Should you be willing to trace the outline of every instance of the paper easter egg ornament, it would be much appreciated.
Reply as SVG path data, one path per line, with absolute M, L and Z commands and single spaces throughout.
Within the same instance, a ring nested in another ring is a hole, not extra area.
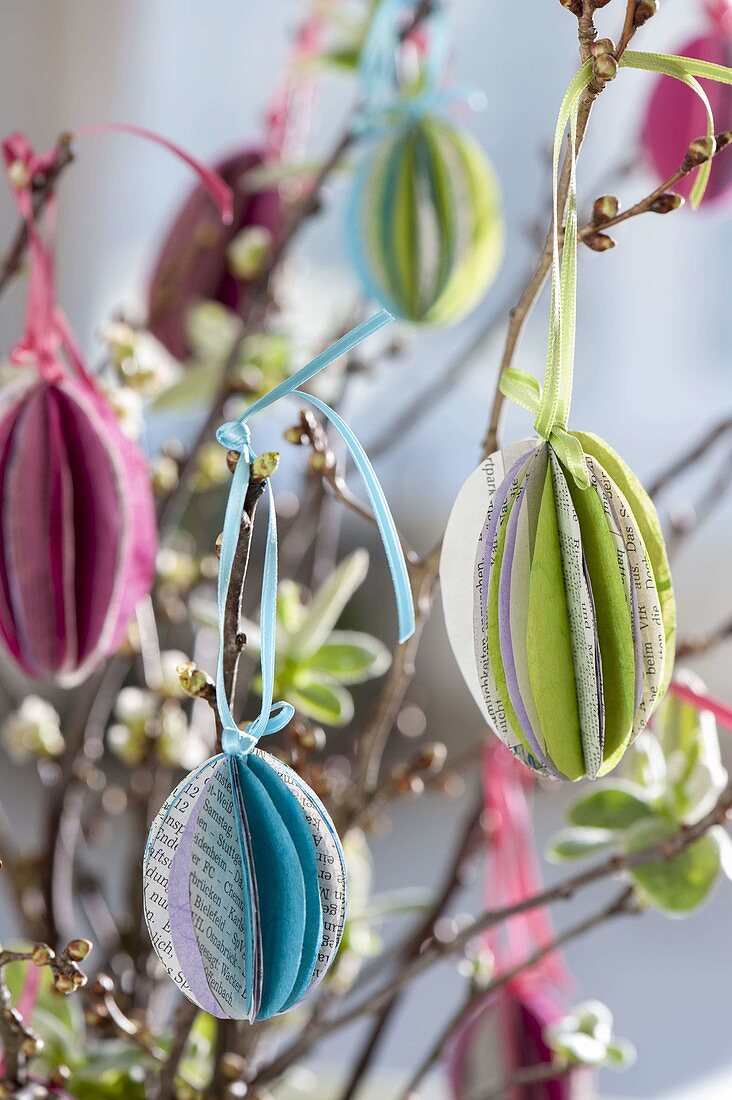
M 438 13 L 419 27 L 424 42 L 412 43 L 421 56 L 420 74 L 411 93 L 393 70 L 404 44 L 400 35 L 400 18 L 415 5 L 383 0 L 373 18 L 370 34 L 362 51 L 361 71 L 365 102 L 362 126 L 374 133 L 357 173 L 348 214 L 348 241 L 352 262 L 366 291 L 394 315 L 414 323 L 445 324 L 459 320 L 476 305 L 496 275 L 503 252 L 503 234 L 498 183 L 491 166 L 474 137 L 442 115 L 438 107 L 448 97 L 439 88 L 444 52 L 444 26 Z
M 10 365 L 25 369 L 17 385 L 9 386 L 0 403 L 0 638 L 9 655 L 26 674 L 37 679 L 55 679 L 67 686 L 82 680 L 119 646 L 139 600 L 148 593 L 153 579 L 157 542 L 155 510 L 147 462 L 136 443 L 125 436 L 103 390 L 87 369 L 68 322 L 57 302 L 54 275 L 55 195 L 47 199 L 44 225 L 34 211 L 32 182 L 51 168 L 57 153 L 36 154 L 23 134 L 14 133 L 3 141 L 3 154 L 18 209 L 27 226 L 29 271 L 25 333 L 8 354 Z M 226 211 L 226 188 L 180 149 L 159 136 L 132 128 L 132 132 L 164 145 L 192 165 L 205 182 L 209 194 Z M 97 129 L 131 129 L 117 124 Z
M 262 1020 L 290 1009 L 321 980 L 339 948 L 346 912 L 346 865 L 336 830 L 323 804 L 292 769 L 257 747 L 260 737 L 283 729 L 294 713 L 289 703 L 273 703 L 276 628 L 277 560 L 275 509 L 270 499 L 262 588 L 261 626 L 262 706 L 256 720 L 239 730 L 232 716 L 223 679 L 223 616 L 253 455 L 246 421 L 290 392 L 314 405 L 341 434 L 361 475 L 382 535 L 395 586 L 401 639 L 413 631 L 414 618 L 405 562 L 388 505 L 365 453 L 342 418 L 317 398 L 297 388 L 338 356 L 346 353 L 392 318 L 382 312 L 344 337 L 284 383 L 253 404 L 238 421 L 224 425 L 217 434 L 223 446 L 241 453 L 232 480 L 224 525 L 218 587 L 220 644 L 216 696 L 222 728 L 222 752 L 185 778 L 163 806 L 152 824 L 143 864 L 144 907 L 154 948 L 172 979 L 194 1003 L 219 1018 Z
M 445 533 L 440 570 L 447 631 L 464 678 L 488 722 L 516 756 L 540 774 L 570 780 L 601 775 L 613 769 L 668 687 L 673 661 L 676 614 L 668 564 L 655 508 L 635 477 L 610 447 L 593 434 L 567 431 L 573 365 L 576 262 L 576 181 L 572 164 L 562 264 L 555 227 L 549 348 L 543 395 L 535 378 L 520 371 L 504 371 L 502 391 L 535 414 L 537 435 L 491 454 L 469 478 L 457 498 Z M 586 65 L 572 86 L 560 113 L 554 150 L 555 212 L 560 148 L 568 119 L 574 140 L 578 97 L 592 74 Z

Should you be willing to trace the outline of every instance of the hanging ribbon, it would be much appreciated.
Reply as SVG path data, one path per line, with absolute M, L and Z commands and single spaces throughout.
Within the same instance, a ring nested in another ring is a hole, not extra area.
M 37 154 L 25 134 L 14 132 L 1 142 L 3 157 L 17 208 L 26 225 L 28 236 L 29 273 L 24 334 L 11 350 L 8 357 L 13 366 L 34 366 L 46 382 L 58 382 L 65 376 L 65 364 L 59 353 L 64 350 L 76 371 L 87 384 L 93 385 L 81 363 L 67 320 L 57 304 L 54 255 L 57 199 L 53 190 L 46 199 L 44 230 L 42 234 L 35 212 L 33 200 L 33 183 L 35 178 L 48 172 L 56 162 L 57 150 L 53 149 L 43 154 Z M 167 149 L 193 169 L 219 209 L 223 221 L 230 222 L 232 214 L 232 191 L 218 175 L 172 141 L 146 129 L 122 123 L 113 123 L 84 127 L 70 137 L 112 131 L 126 132 L 153 142 Z
M 252 464 L 256 456 L 252 449 L 248 421 L 287 395 L 295 395 L 316 407 L 341 435 L 362 478 L 384 546 L 395 592 L 400 642 L 404 642 L 415 631 L 414 609 L 406 564 L 396 528 L 384 494 L 368 457 L 350 428 L 338 414 L 318 398 L 300 388 L 322 370 L 392 320 L 389 312 L 382 310 L 334 343 L 293 375 L 248 407 L 238 420 L 225 423 L 217 430 L 217 439 L 223 446 L 240 454 L 233 477 L 225 515 L 218 582 L 219 655 L 216 682 L 217 705 L 222 725 L 222 747 L 224 752 L 246 754 L 252 750 L 260 737 L 281 730 L 292 718 L 295 709 L 288 703 L 273 703 L 277 599 L 277 534 L 275 510 L 270 487 L 267 486 L 269 512 L 264 558 L 260 621 L 261 645 L 261 707 L 257 718 L 243 730 L 238 727 L 232 715 L 223 676 L 225 608 Z
M 670 684 L 669 689 L 670 694 L 690 704 L 698 711 L 710 711 L 718 722 L 728 730 L 732 732 L 732 708 L 708 694 L 695 691 L 686 684 L 674 679 Z
M 577 218 L 576 165 L 577 118 L 581 96 L 593 78 L 594 61 L 590 58 L 577 72 L 563 97 L 555 131 L 553 153 L 553 208 L 550 321 L 544 386 L 543 390 L 534 376 L 514 368 L 505 369 L 500 380 L 500 389 L 505 396 L 536 415 L 535 431 L 550 443 L 580 488 L 589 486 L 589 475 L 580 443 L 567 429 L 572 393 L 576 321 Z M 732 84 L 732 68 L 691 58 L 645 52 L 625 51 L 620 61 L 620 67 L 661 73 L 684 83 L 698 96 L 704 106 L 707 120 L 707 135 L 713 137 L 714 119 L 708 98 L 697 78 Z M 558 199 L 561 149 L 568 123 L 570 131 L 569 172 L 563 247 L 559 245 L 561 216 Z M 711 159 L 698 168 L 691 196 L 692 206 L 696 208 L 702 200 L 711 169 Z

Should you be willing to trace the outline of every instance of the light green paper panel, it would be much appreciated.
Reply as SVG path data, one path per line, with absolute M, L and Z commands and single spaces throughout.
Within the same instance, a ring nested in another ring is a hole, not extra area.
M 633 740 L 646 724 L 658 700 L 660 687 L 665 669 L 665 640 L 662 608 L 648 551 L 627 500 L 597 459 L 588 457 L 588 465 L 597 483 L 596 491 L 611 507 L 606 513 L 611 531 L 617 530 L 616 522 L 622 526 L 617 533 L 635 594 L 641 637 L 642 699 L 635 712 L 632 736 Z M 618 515 L 617 522 L 613 517 L 613 511 Z
M 671 573 L 663 535 L 655 506 L 635 474 L 606 442 L 592 433 L 574 432 L 587 454 L 596 458 L 614 481 L 629 504 L 647 551 L 655 579 L 661 605 L 666 643 L 665 666 L 659 689 L 659 698 L 663 697 L 668 687 L 673 671 L 676 634 L 676 608 Z
M 414 134 L 409 134 L 396 144 L 392 157 L 397 159 L 394 165 L 393 194 L 390 198 L 390 215 L 385 225 L 387 235 L 390 227 L 391 241 L 384 235 L 383 246 L 388 266 L 392 271 L 390 279 L 392 292 L 406 314 L 413 318 L 419 316 L 419 246 L 417 197 L 415 191 L 416 154 Z M 387 180 L 387 188 L 392 182 Z
M 580 490 L 569 474 L 567 481 L 580 524 L 584 554 L 589 574 L 595 609 L 603 678 L 603 691 L 605 708 L 604 763 L 598 774 L 603 775 L 615 765 L 624 751 L 631 735 L 634 715 L 635 665 L 632 628 L 625 588 L 618 564 L 615 542 L 609 530 L 602 502 L 592 488 Z
M 542 736 L 549 756 L 556 768 L 571 780 L 581 778 L 585 772 L 578 713 L 569 618 L 567 608 L 551 468 L 547 465 L 536 533 L 530 580 L 528 628 L 526 642 L 532 691 L 541 723 Z
M 579 524 L 564 473 L 558 458 L 552 451 L 550 457 L 566 598 L 570 627 L 578 711 L 586 773 L 589 778 L 595 778 L 602 764 L 602 745 L 596 669 L 597 643 L 593 606 L 583 568 L 582 543 Z
M 425 160 L 426 176 L 429 188 L 430 208 L 435 218 L 434 228 L 437 251 L 433 282 L 429 290 L 429 303 L 437 303 L 427 311 L 426 320 L 432 320 L 432 309 L 438 307 L 456 259 L 456 249 L 458 245 L 455 228 L 461 212 L 456 207 L 456 198 L 452 175 L 448 163 L 448 150 L 444 148 L 448 143 L 450 136 L 440 124 L 422 124 L 422 140 L 428 152 Z
M 510 619 L 512 639 L 517 642 L 527 637 L 529 607 L 530 577 L 532 543 L 530 514 L 534 496 L 532 492 L 535 481 L 543 487 L 546 465 L 541 456 L 533 460 L 531 475 L 527 485 L 517 524 L 516 541 L 511 579 L 510 598 Z M 515 644 L 514 657 L 519 688 L 529 719 L 542 751 L 546 754 L 541 725 L 531 686 L 527 653 L 524 644 Z M 540 501 L 536 501 L 537 514 Z
M 527 755 L 533 757 L 534 753 L 524 735 L 510 699 L 500 646 L 498 613 L 500 573 L 502 566 L 508 520 L 514 507 L 525 473 L 524 467 L 524 474 L 516 489 L 509 498 L 505 514 L 499 521 L 497 530 L 495 558 L 490 574 L 487 613 L 487 635 L 488 655 L 496 686 L 496 697 L 501 701 L 510 730 L 526 751 Z
M 462 198 L 469 208 L 469 216 L 472 223 L 471 239 L 463 248 L 463 254 L 459 256 L 444 291 L 428 318 L 433 323 L 448 321 L 465 313 L 478 302 L 495 276 L 503 257 L 504 237 L 499 189 L 495 175 L 482 150 L 469 134 L 460 131 L 458 140 L 453 139 L 462 163 L 461 167 L 467 192 Z

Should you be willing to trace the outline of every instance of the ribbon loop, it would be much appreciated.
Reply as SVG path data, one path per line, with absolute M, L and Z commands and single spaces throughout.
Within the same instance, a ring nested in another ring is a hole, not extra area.
M 257 456 L 252 451 L 248 421 L 284 396 L 295 395 L 316 407 L 341 435 L 363 480 L 383 542 L 393 582 L 397 607 L 400 641 L 404 642 L 414 631 L 414 610 L 407 568 L 395 524 L 382 489 L 367 455 L 347 423 L 323 401 L 299 388 L 336 359 L 348 352 L 393 319 L 386 310 L 382 310 L 337 341 L 294 374 L 248 407 L 238 420 L 225 423 L 216 431 L 217 438 L 222 445 L 242 454 L 233 475 L 225 516 L 218 583 L 219 653 L 216 683 L 217 706 L 225 736 L 221 740 L 224 753 L 246 754 L 254 748 L 259 738 L 283 729 L 292 718 L 295 709 L 287 702 L 273 703 L 277 617 L 277 540 L 275 512 L 271 489 L 267 486 L 269 513 L 264 558 L 260 621 L 261 642 L 260 653 L 262 687 L 260 712 L 256 719 L 240 732 L 232 716 L 224 678 L 224 616 L 250 475 L 250 466 Z

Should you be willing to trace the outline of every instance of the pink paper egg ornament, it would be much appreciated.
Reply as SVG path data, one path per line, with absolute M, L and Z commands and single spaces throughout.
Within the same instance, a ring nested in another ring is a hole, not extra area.
M 153 580 L 157 543 L 156 516 L 147 463 L 138 446 L 123 433 L 106 397 L 88 372 L 69 325 L 57 303 L 54 276 L 54 246 L 57 199 L 53 193 L 46 199 L 43 229 L 34 212 L 33 181 L 51 168 L 57 151 L 37 155 L 25 136 L 16 132 L 5 139 L 1 148 L 16 205 L 27 227 L 29 268 L 25 330 L 8 355 L 10 365 L 30 369 L 30 378 L 10 387 L 0 399 L 0 641 L 17 665 L 33 679 L 55 679 L 67 686 L 81 681 L 119 646 L 139 600 L 149 592 Z M 124 123 L 86 128 L 86 133 L 120 129 L 157 142 L 194 168 L 226 218 L 230 213 L 230 191 L 220 179 L 167 139 Z
M 706 133 L 707 122 L 704 108 L 698 97 L 680 81 L 659 75 L 655 81 L 646 112 L 641 134 L 642 148 L 658 181 L 667 180 L 680 167 L 690 142 Z M 703 32 L 676 49 L 674 53 L 726 66 L 732 66 L 732 5 L 729 0 L 710 0 L 702 5 L 706 15 L 706 27 Z M 714 160 L 708 186 L 701 204 L 710 206 L 727 198 L 732 192 L 732 153 L 726 152 Z M 732 87 L 718 82 L 701 79 L 701 83 L 709 99 L 717 132 L 732 129 Z M 688 199 L 696 174 L 692 172 L 673 185 L 674 190 Z

